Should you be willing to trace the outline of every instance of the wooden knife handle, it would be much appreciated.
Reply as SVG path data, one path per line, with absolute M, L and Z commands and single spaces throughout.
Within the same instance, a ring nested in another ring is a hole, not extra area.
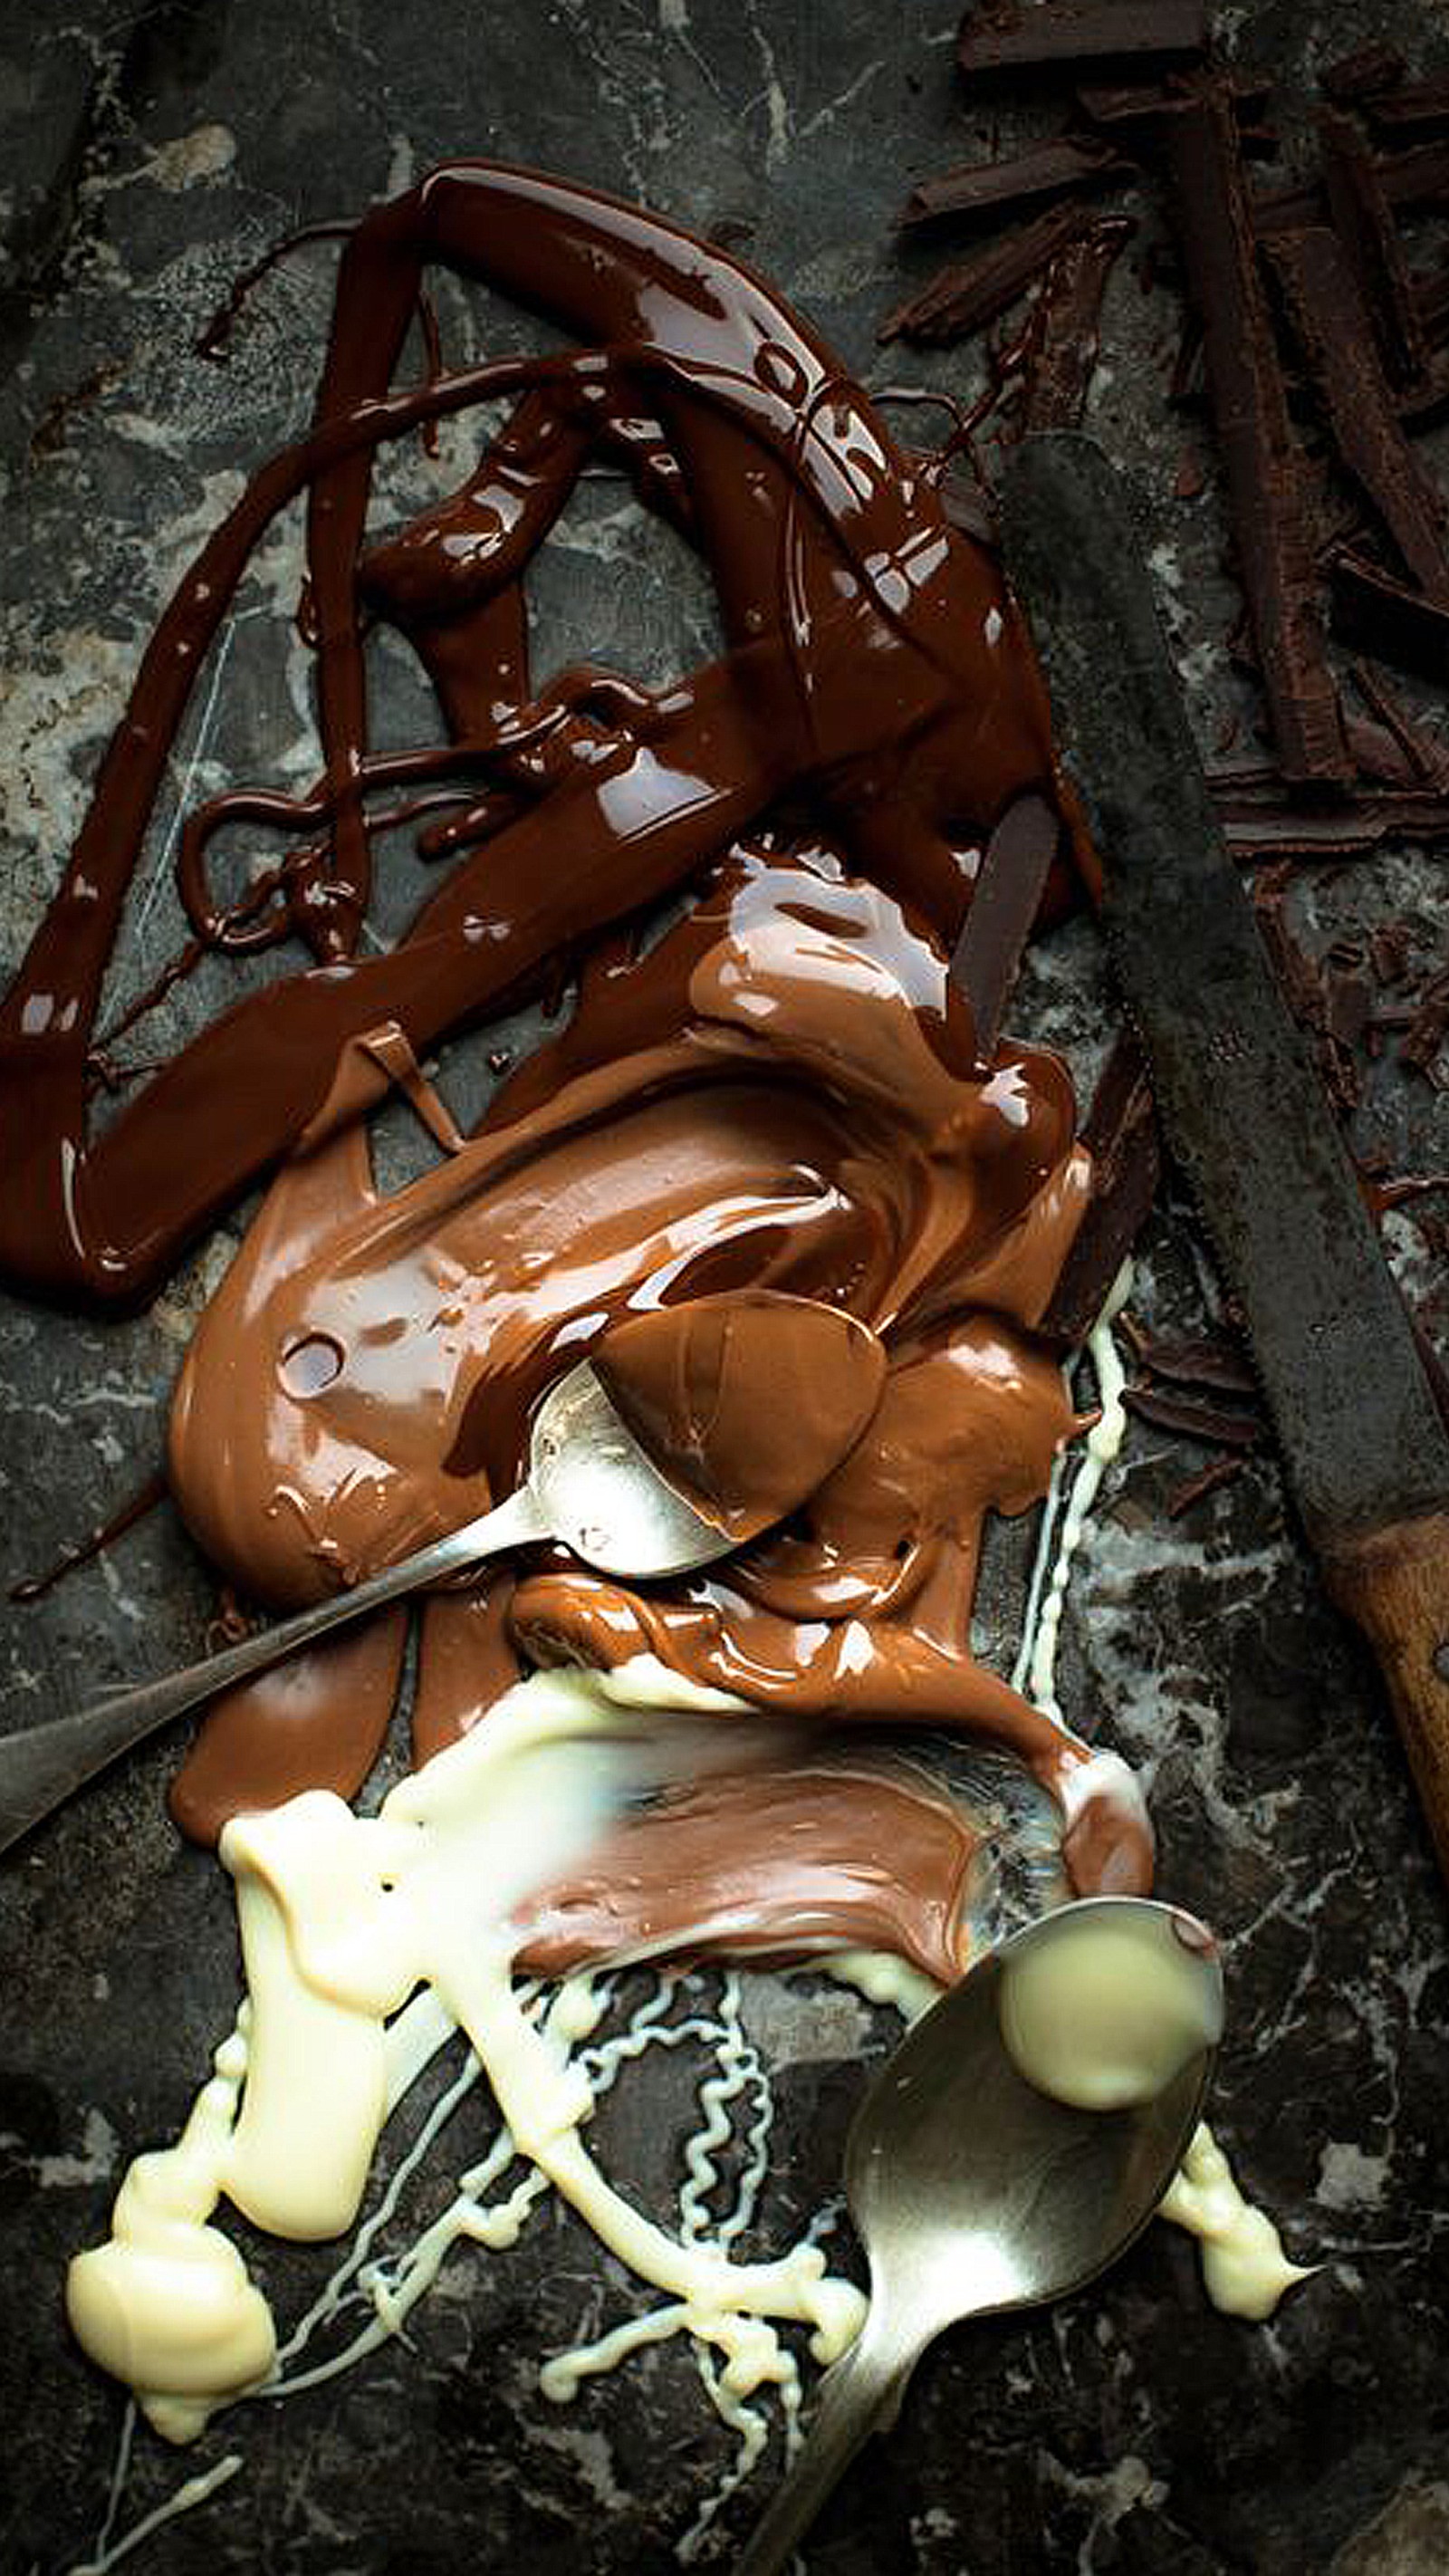
M 1366 1637 L 1383 1674 L 1443 1874 L 1449 1882 L 1449 1510 L 1425 1514 L 1324 1551 L 1324 1568 L 1333 1598 Z

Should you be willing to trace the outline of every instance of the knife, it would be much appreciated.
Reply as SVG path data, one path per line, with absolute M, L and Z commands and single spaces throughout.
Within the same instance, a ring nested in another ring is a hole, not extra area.
M 1049 432 L 1023 442 L 1005 467 L 1001 508 L 1007 568 L 1044 668 L 1066 774 L 1080 794 L 1105 873 L 1103 919 L 1119 985 L 1147 1047 L 1162 1125 L 1247 1321 L 1250 1345 L 1305 1529 L 1335 1601 L 1364 1634 L 1381 1669 L 1445 1878 L 1449 1870 L 1449 1441 L 1354 1169 L 1301 1036 L 1275 984 L 1249 902 L 1215 819 L 1122 484 L 1098 446 L 1078 433 Z

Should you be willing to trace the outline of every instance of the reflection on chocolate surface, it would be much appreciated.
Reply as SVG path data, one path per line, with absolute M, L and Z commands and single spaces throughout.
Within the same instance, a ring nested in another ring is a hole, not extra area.
M 611 1330 L 595 1352 L 594 1366 L 624 1420 L 661 1474 L 707 1521 L 738 1545 L 752 1539 L 808 1498 L 854 1447 L 879 1404 L 887 1366 L 883 1346 L 858 1319 L 817 1300 L 754 1290 L 702 1298 L 631 1317 Z
M 1025 1509 L 1074 1423 L 1055 1364 L 1033 1339 L 1084 1209 L 1090 1177 L 1062 1067 L 979 1034 L 945 967 L 983 868 L 1010 865 L 1012 806 L 1055 799 L 1041 685 L 989 557 L 946 519 L 932 466 L 900 452 L 822 342 L 742 265 L 652 216 L 556 181 L 479 162 L 443 170 L 360 223 L 347 246 L 313 433 L 262 471 L 186 577 L 149 650 L 63 883 L 0 1016 L 0 1262 L 36 1292 L 136 1300 L 254 1175 L 287 1158 L 187 1357 L 171 1425 L 173 1490 L 202 1546 L 249 1593 L 281 1608 L 358 1578 L 483 1509 L 515 1481 L 538 1392 L 621 1320 L 759 1289 L 822 1301 L 881 1337 L 889 1372 L 868 1428 L 792 1524 L 707 1577 L 629 1590 L 542 1555 L 475 1608 L 447 1597 L 426 1609 L 415 1749 L 425 1756 L 469 1725 L 524 1658 L 616 1664 L 646 1648 L 680 1676 L 813 1721 L 904 1720 L 985 1729 L 1064 1795 L 1087 1752 L 971 1656 L 970 1609 L 984 1512 Z M 99 992 L 177 722 L 254 545 L 285 499 L 305 489 L 322 763 L 310 794 L 236 790 L 186 816 L 178 871 L 199 954 L 302 939 L 314 965 L 239 1001 L 88 1141 Z M 657 694 L 590 667 L 531 684 L 521 578 L 588 460 L 603 455 L 700 550 L 714 578 L 727 650 Z M 395 1617 L 348 1642 L 344 1688 L 319 1654 L 215 1707 L 174 1801 L 194 1834 L 310 1781 L 355 1788 L 388 1722 L 402 1642 Z M 388 391 L 429 260 L 481 276 L 580 338 L 580 348 Z M 484 1020 L 578 957 L 587 961 L 576 1018 L 461 1136 L 416 1061 L 443 1033 Z M 522 398 L 460 492 L 377 543 L 366 526 L 378 442 L 504 390 Z M 378 754 L 369 744 L 362 636 L 379 619 L 406 635 L 435 685 L 447 732 L 441 745 Z M 375 831 L 416 820 L 424 856 L 453 860 L 395 948 L 363 956 Z M 373 1184 L 364 1116 L 400 1084 L 443 1150 L 434 1169 L 387 1198 Z M 228 909 L 210 891 L 210 844 L 236 823 L 281 835 L 283 855 Z M 1140 1816 L 1080 1822 L 1072 1846 L 1135 1885 L 1151 1868 Z M 645 956 L 587 960 L 600 935 L 689 887 L 694 906 Z

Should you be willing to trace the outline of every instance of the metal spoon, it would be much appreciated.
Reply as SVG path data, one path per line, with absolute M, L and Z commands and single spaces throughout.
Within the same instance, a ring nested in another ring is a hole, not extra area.
M 853 2120 L 845 2155 L 846 2198 L 869 2257 L 872 2301 L 859 2340 L 826 2376 L 806 2442 L 737 2564 L 735 2576 L 772 2576 L 785 2562 L 864 2440 L 892 2423 L 920 2352 L 948 2325 L 969 2316 L 1001 2313 L 1070 2294 L 1120 2256 L 1148 2222 L 1180 2164 L 1199 2115 L 1215 2051 L 1205 2044 L 1156 2098 L 1128 2109 L 1103 2112 L 1070 2107 L 1027 2083 L 1006 2051 L 999 2022 L 1003 1975 L 1027 1946 L 1053 1941 L 1090 1911 L 1132 1912 L 1155 1938 L 1184 1944 L 1204 1978 L 1204 2028 L 1221 2028 L 1222 1970 L 1213 1937 L 1192 1917 L 1148 1900 L 1107 1897 L 1059 1908 L 988 1953 L 917 2022 L 873 2081 Z
M 421 1587 L 439 1583 L 491 1555 L 538 1540 L 559 1539 L 578 1557 L 605 1573 L 651 1578 L 683 1572 L 724 1555 L 739 1543 L 698 1514 L 666 1481 L 624 1424 L 591 1365 L 584 1361 L 549 1389 L 534 1417 L 527 1480 L 499 1506 L 376 1576 L 197 1664 L 92 1704 L 76 1714 L 0 1739 L 0 1852 L 14 1842 L 99 1770 L 172 1717 L 367 1612 Z

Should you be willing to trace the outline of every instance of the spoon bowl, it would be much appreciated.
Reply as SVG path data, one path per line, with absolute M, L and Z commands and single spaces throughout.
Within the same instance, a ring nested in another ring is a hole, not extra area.
M 737 2576 L 767 2576 L 781 2567 L 862 2442 L 893 2417 L 920 2352 L 950 2323 L 1065 2297 L 1088 2283 L 1122 2254 L 1147 2224 L 1179 2167 L 1201 2112 L 1222 2020 L 1222 1976 L 1216 1944 L 1194 1917 L 1147 1899 L 1103 1897 L 1084 1900 L 1042 1917 L 981 1958 L 912 2028 L 869 2087 L 851 2125 L 844 2164 L 847 2199 L 870 2262 L 871 2304 L 859 2340 L 823 2381 L 816 2418 L 792 2469 L 738 2562 Z M 1146 2098 L 1107 2110 L 1089 2109 L 1044 2091 L 1018 2068 L 1003 2033 L 1003 2005 L 1015 1966 L 1094 1923 L 1141 1938 L 1145 1966 L 1174 1956 L 1187 2004 L 1183 2044 L 1169 2051 L 1170 2073 Z

